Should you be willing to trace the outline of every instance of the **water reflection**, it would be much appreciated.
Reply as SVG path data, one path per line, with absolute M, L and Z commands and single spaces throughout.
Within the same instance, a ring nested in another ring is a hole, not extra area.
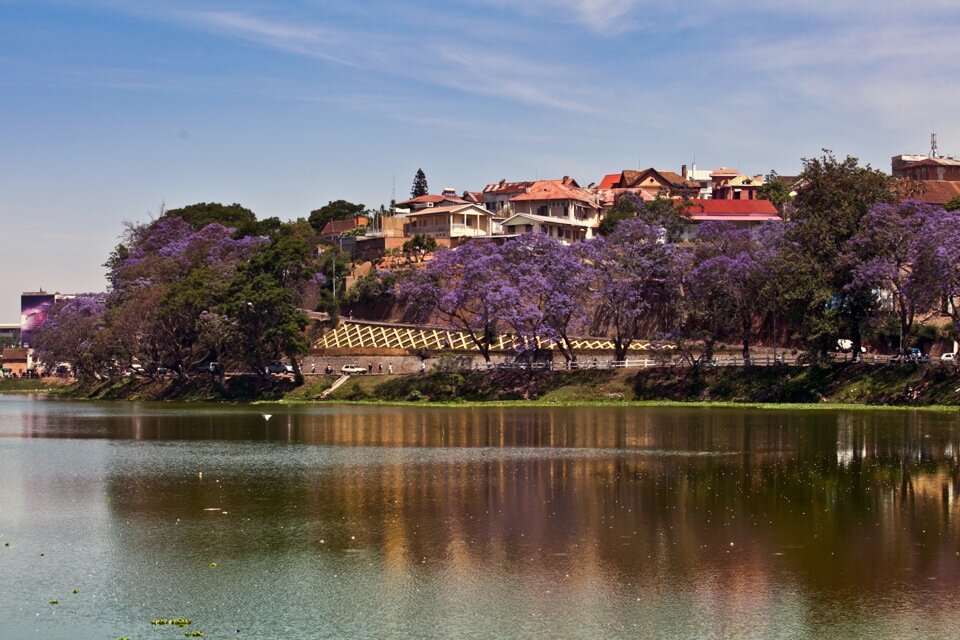
M 123 516 L 160 514 L 202 518 L 211 504 L 274 529 L 274 542 L 307 521 L 312 529 L 308 540 L 335 550 L 362 548 L 382 553 L 387 569 L 405 572 L 425 557 L 438 558 L 452 570 L 491 562 L 505 566 L 578 564 L 578 570 L 651 580 L 664 573 L 693 584 L 706 573 L 729 588 L 742 581 L 764 583 L 770 572 L 789 572 L 820 587 L 885 588 L 914 574 L 956 583 L 958 469 L 955 418 L 913 414 L 821 414 L 598 410 L 486 410 L 390 411 L 278 415 L 266 426 L 254 414 L 231 419 L 233 437 L 317 444 L 326 447 L 271 450 L 266 459 L 250 459 L 242 447 L 213 471 L 220 482 L 182 477 L 178 483 L 161 471 L 130 478 L 123 472 L 110 476 L 113 507 Z M 227 427 L 215 418 L 182 417 L 167 425 L 161 415 L 111 422 L 111 437 L 161 438 L 208 437 Z M 245 535 L 237 534 L 236 549 L 253 552 Z M 381 449 L 374 458 L 364 454 L 369 448 Z
M 116 411 L 48 412 L 24 418 L 17 433 L 0 424 L 0 434 L 22 438 L 101 438 L 107 446 L 102 473 L 110 521 L 110 553 L 130 567 L 205 564 L 213 554 L 241 587 L 284 590 L 288 582 L 328 601 L 320 609 L 360 602 L 378 613 L 376 623 L 356 616 L 341 634 L 389 635 L 434 624 L 466 629 L 482 611 L 487 635 L 603 635 L 746 636 L 894 635 L 910 633 L 914 624 L 952 632 L 960 582 L 957 442 L 960 432 L 956 413 L 654 409 L 462 409 L 352 408 L 339 410 L 271 408 L 268 423 L 257 409 L 205 410 L 143 406 Z

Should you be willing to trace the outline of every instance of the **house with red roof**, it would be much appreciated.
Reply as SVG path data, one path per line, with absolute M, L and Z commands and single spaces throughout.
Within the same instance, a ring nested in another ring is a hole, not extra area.
M 700 184 L 687 178 L 685 165 L 681 174 L 653 168 L 642 170 L 624 170 L 617 174 L 606 174 L 597 186 L 591 188 L 596 194 L 600 204 L 605 209 L 612 207 L 617 197 L 626 193 L 631 193 L 648 202 L 657 198 L 696 197 L 700 192 Z
M 447 188 L 439 195 L 427 194 L 394 204 L 396 213 L 407 213 L 424 209 L 438 207 L 443 207 L 456 205 L 471 204 L 467 200 L 458 197 L 453 189 Z
M 364 216 L 356 216 L 358 217 L 341 220 L 334 220 L 327 222 L 319 234 L 319 240 L 327 243 L 336 244 L 339 239 L 343 234 L 354 232 L 358 227 L 362 227 L 366 228 L 369 223 L 369 219 Z
M 526 191 L 509 200 L 513 215 L 501 223 L 504 233 L 510 235 L 530 232 L 547 234 L 565 243 L 589 239 L 594 235 L 594 231 L 599 222 L 601 207 L 596 196 L 578 185 L 576 181 L 566 176 L 559 180 L 543 180 L 534 182 Z
M 931 204 L 944 205 L 955 198 L 960 197 L 960 160 L 951 157 L 910 155 L 893 156 L 891 161 L 892 175 L 896 178 L 905 178 L 917 183 L 919 194 L 917 198 Z
M 684 233 L 684 239 L 691 239 L 696 237 L 698 226 L 704 222 L 726 222 L 735 226 L 753 229 L 765 223 L 772 222 L 783 222 L 782 217 L 771 201 L 764 200 L 692 199 L 677 202 L 677 206 L 682 216 L 689 220 Z

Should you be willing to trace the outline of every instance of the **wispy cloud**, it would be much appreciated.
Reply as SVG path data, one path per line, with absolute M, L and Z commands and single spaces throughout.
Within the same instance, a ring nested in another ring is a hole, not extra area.
M 330 52 L 341 48 L 350 41 L 349 35 L 341 30 L 311 26 L 303 26 L 269 20 L 242 13 L 223 11 L 193 12 L 183 16 L 197 27 L 208 29 L 224 35 L 242 38 L 284 51 L 318 58 L 345 65 L 354 65 L 356 62 Z
M 532 106 L 577 113 L 595 113 L 596 109 L 586 99 L 590 92 L 571 88 L 569 69 L 562 73 L 557 65 L 533 61 L 521 54 L 502 50 L 495 52 L 465 42 L 455 34 L 434 33 L 419 39 L 415 45 L 392 34 L 342 30 L 328 26 L 300 25 L 233 12 L 193 12 L 183 16 L 190 26 L 214 32 L 220 35 L 246 40 L 276 50 L 387 74 L 475 95 L 500 98 Z

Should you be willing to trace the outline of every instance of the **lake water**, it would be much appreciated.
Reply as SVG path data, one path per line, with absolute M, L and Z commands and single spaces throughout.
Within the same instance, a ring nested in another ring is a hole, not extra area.
M 188 617 L 205 638 L 953 638 L 960 636 L 960 521 L 958 517 L 960 421 L 956 412 L 638 408 L 524 408 L 302 407 L 76 403 L 19 396 L 0 398 L 0 638 L 105 639 L 183 638 L 183 628 L 151 625 L 151 619 Z

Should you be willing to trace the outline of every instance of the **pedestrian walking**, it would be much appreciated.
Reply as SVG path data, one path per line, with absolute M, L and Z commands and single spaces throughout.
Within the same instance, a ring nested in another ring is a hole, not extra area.
M 393 373 L 393 367 L 392 363 L 390 364 L 388 364 L 388 372 L 391 376 Z
M 379 363 L 378 366 L 378 373 L 381 374 L 383 373 L 383 367 L 382 363 Z
M 311 363 L 311 367 L 310 371 L 312 375 L 313 373 L 314 375 L 316 367 L 315 363 Z

